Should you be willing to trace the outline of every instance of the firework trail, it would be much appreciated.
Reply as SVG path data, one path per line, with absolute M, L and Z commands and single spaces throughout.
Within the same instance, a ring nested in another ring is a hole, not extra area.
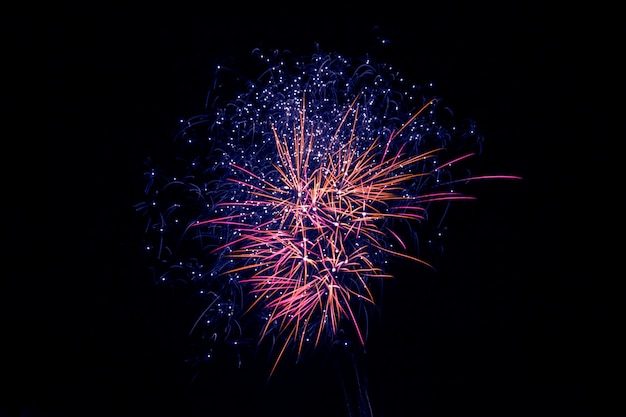
M 515 176 L 469 176 L 466 163 L 479 152 L 482 139 L 471 122 L 458 127 L 451 112 L 429 93 L 429 86 L 412 85 L 389 65 L 318 51 L 306 57 L 256 50 L 251 55 L 261 75 L 250 79 L 219 65 L 204 114 L 181 121 L 170 157 L 147 167 L 146 199 L 135 207 L 147 218 L 146 248 L 160 282 L 186 284 L 201 301 L 202 310 L 190 333 L 204 342 L 202 357 L 207 359 L 223 346 L 270 346 L 273 374 L 278 364 L 288 356 L 299 360 L 306 352 L 323 345 L 366 346 L 368 318 L 376 310 L 377 298 L 373 287 L 392 277 L 387 264 L 391 258 L 406 259 L 429 268 L 429 261 L 417 255 L 414 238 L 424 223 L 439 227 L 448 203 L 474 198 L 456 189 L 468 181 Z

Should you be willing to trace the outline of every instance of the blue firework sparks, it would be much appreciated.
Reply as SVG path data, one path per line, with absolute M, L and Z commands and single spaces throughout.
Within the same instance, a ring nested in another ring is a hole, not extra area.
M 365 346 L 369 316 L 377 309 L 377 296 L 371 288 L 392 277 L 387 266 L 390 258 L 402 258 L 428 266 L 428 261 L 416 255 L 417 247 L 411 243 L 428 223 L 437 235 L 446 206 L 456 200 L 473 198 L 457 190 L 458 185 L 471 180 L 513 176 L 468 176 L 466 163 L 479 151 L 482 139 L 470 121 L 458 127 L 451 112 L 432 94 L 430 85 L 412 84 L 391 66 L 365 58 L 353 59 L 340 54 L 317 51 L 306 56 L 256 50 L 252 54 L 260 75 L 250 79 L 218 65 L 215 85 L 204 113 L 181 121 L 170 159 L 147 167 L 146 199 L 135 207 L 147 218 L 146 248 L 159 282 L 186 284 L 202 308 L 190 333 L 202 342 L 202 358 L 210 358 L 222 347 L 260 346 L 265 341 L 273 353 L 273 368 L 289 354 L 297 359 L 319 345 Z

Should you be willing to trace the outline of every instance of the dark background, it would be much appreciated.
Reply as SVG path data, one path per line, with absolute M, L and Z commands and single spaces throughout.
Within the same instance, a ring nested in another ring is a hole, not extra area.
M 153 287 L 139 255 L 143 224 L 131 206 L 141 199 L 143 160 L 170 140 L 178 119 L 201 113 L 215 63 L 222 58 L 245 56 L 257 46 L 308 52 L 316 41 L 324 48 L 357 57 L 367 52 L 377 35 L 391 40 L 386 56 L 410 79 L 437 84 L 438 92 L 459 115 L 475 119 L 486 139 L 483 153 L 475 168 L 483 172 L 521 175 L 525 180 L 477 186 L 478 201 L 459 204 L 450 216 L 445 256 L 436 275 L 399 266 L 397 278 L 385 290 L 382 321 L 374 324 L 366 365 L 374 416 L 625 416 L 623 376 L 623 272 L 620 163 L 622 133 L 611 126 L 625 115 L 618 87 L 621 24 L 615 11 L 598 3 L 560 9 L 521 1 L 458 5 L 449 1 L 402 4 L 221 4 L 185 3 L 108 6 L 96 3 L 62 4 L 29 10 L 9 6 L 3 18 L 6 94 L 5 183 L 6 265 L 3 281 L 0 417 L 65 417 L 349 416 L 337 375 L 322 358 L 287 368 L 267 384 L 261 365 L 234 370 L 226 365 L 205 371 L 190 385 L 193 370 L 184 364 L 187 332 L 192 320 L 187 302 Z

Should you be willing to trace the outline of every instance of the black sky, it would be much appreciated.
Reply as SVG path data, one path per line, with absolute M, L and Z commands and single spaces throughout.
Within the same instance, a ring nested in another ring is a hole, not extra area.
M 133 5 L 63 4 L 36 11 L 9 10 L 4 25 L 9 76 L 7 119 L 7 153 L 10 237 L 2 305 L 3 333 L 1 417 L 82 417 L 317 416 L 349 416 L 336 374 L 320 359 L 288 368 L 268 385 L 258 364 L 241 370 L 219 367 L 205 371 L 189 386 L 191 371 L 183 362 L 190 314 L 185 300 L 151 286 L 140 257 L 141 220 L 131 207 L 141 198 L 143 160 L 170 140 L 178 119 L 202 112 L 214 64 L 225 57 L 243 57 L 256 47 L 309 51 L 316 42 L 326 49 L 359 56 L 369 51 L 378 35 L 391 41 L 385 56 L 408 77 L 420 82 L 434 81 L 440 94 L 458 114 L 476 120 L 486 139 L 478 169 L 524 176 L 520 183 L 492 183 L 475 188 L 480 198 L 451 212 L 444 256 L 437 274 L 402 270 L 385 291 L 382 321 L 374 328 L 366 366 L 375 417 L 626 416 L 623 400 L 623 344 L 618 337 L 623 330 L 624 295 L 619 266 L 623 220 L 619 215 L 620 174 L 617 162 L 621 134 L 609 126 L 624 116 L 615 100 L 619 25 L 613 25 L 614 11 L 590 4 L 587 9 L 548 10 L 527 2 L 463 4 L 429 2 L 410 6 L 314 4 L 268 5 Z

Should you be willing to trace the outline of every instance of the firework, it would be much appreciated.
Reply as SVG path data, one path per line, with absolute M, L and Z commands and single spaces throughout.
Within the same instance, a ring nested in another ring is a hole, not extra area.
M 203 114 L 181 121 L 174 143 L 173 157 L 147 169 L 146 200 L 136 207 L 147 218 L 146 247 L 160 282 L 186 284 L 201 301 L 202 309 L 190 331 L 205 343 L 203 357 L 210 358 L 220 346 L 272 346 L 272 372 L 288 354 L 298 360 L 307 352 L 322 345 L 366 346 L 368 317 L 377 309 L 377 296 L 372 287 L 391 277 L 388 260 L 398 257 L 430 268 L 428 260 L 418 256 L 413 237 L 428 223 L 440 228 L 443 210 L 436 209 L 455 201 L 475 198 L 456 189 L 467 181 L 516 177 L 500 175 L 468 176 L 467 161 L 478 153 L 482 139 L 471 122 L 458 127 L 451 112 L 424 86 L 409 83 L 389 65 L 319 51 L 303 57 L 274 52 L 267 54 L 255 49 L 252 57 L 261 67 L 257 78 L 243 78 L 241 74 L 218 66 L 215 85 Z

